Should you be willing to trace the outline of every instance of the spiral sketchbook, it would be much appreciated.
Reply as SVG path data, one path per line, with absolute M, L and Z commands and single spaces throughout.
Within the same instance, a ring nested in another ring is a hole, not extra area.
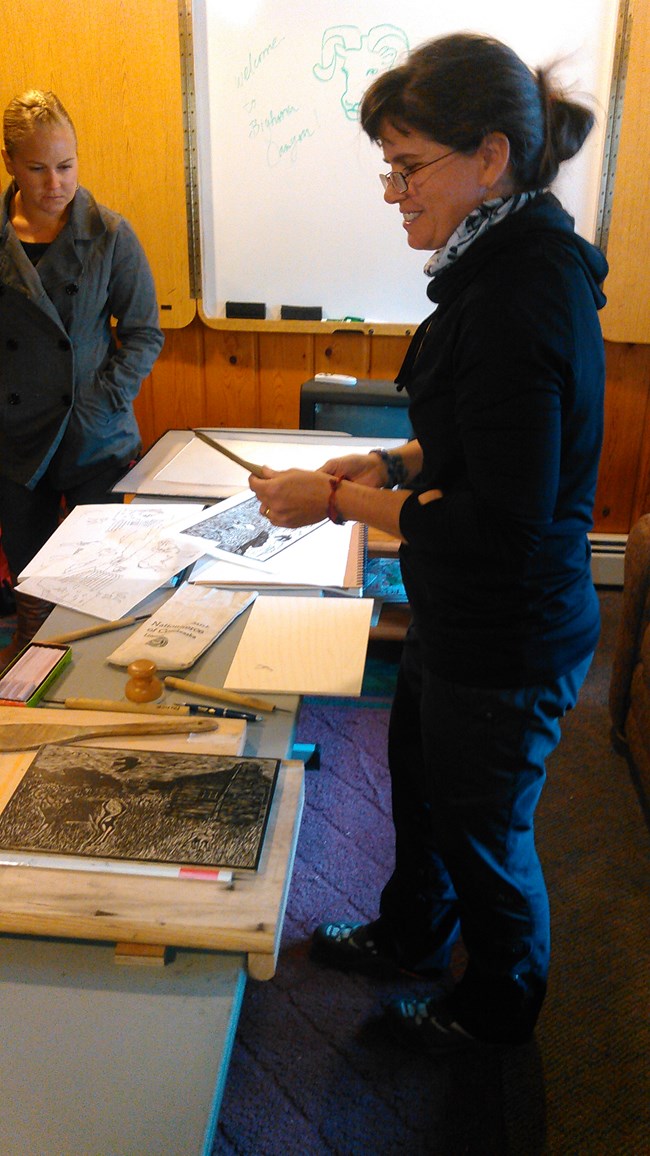
M 280 589 L 302 591 L 328 591 L 359 595 L 363 592 L 367 541 L 367 529 L 363 524 L 350 522 L 339 527 L 328 521 L 314 528 L 311 533 L 290 544 L 265 565 L 234 557 L 205 557 L 197 562 L 189 580 L 194 584 L 245 589 Z

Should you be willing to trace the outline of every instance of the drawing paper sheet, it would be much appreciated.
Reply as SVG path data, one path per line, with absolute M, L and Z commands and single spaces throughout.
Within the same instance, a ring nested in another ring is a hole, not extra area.
M 197 559 L 203 552 L 199 544 L 172 534 L 173 528 L 181 521 L 186 521 L 196 505 L 179 503 L 147 504 L 108 504 L 76 506 L 24 570 L 18 589 L 22 592 L 111 621 L 124 616 L 144 599 Z
M 368 452 L 376 443 L 371 439 L 352 439 L 343 434 L 326 439 L 328 444 L 315 444 L 306 438 L 291 440 L 236 438 L 215 430 L 205 431 L 243 459 L 278 470 L 293 468 L 318 471 L 328 460 L 357 452 Z M 172 487 L 174 492 L 191 494 L 205 493 L 206 481 L 211 487 L 218 486 L 222 492 L 248 488 L 248 472 L 195 437 L 155 474 L 155 481 Z M 403 440 L 384 440 L 385 445 L 403 444 Z
M 163 434 L 137 464 L 113 487 L 116 493 L 134 493 L 153 501 L 168 497 L 182 501 L 184 497 L 216 500 L 248 488 L 248 473 L 215 450 L 204 444 L 187 429 L 172 429 Z M 320 430 L 259 430 L 205 427 L 206 434 L 232 450 L 245 450 L 241 456 L 248 461 L 256 461 L 253 452 L 263 446 L 265 451 L 259 464 L 277 460 L 279 464 L 298 460 L 299 454 L 287 451 L 297 444 L 302 454 L 307 446 L 315 456 L 308 468 L 317 468 L 333 457 L 340 457 L 342 453 L 367 453 L 377 445 L 377 437 L 360 437 Z M 405 444 L 403 438 L 381 438 L 384 448 L 390 449 Z
M 320 598 L 262 595 L 254 604 L 224 685 L 228 689 L 261 692 L 322 695 L 357 696 L 361 690 L 373 603 L 371 599 Z

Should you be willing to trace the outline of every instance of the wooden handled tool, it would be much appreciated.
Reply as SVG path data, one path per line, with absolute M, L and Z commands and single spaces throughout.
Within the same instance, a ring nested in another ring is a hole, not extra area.
M 129 701 L 96 699 L 81 697 L 67 697 L 62 704 L 68 709 L 102 711 L 157 715 L 189 716 L 191 712 L 187 705 L 175 703 L 137 703 Z
M 97 726 L 69 725 L 60 725 L 56 723 L 12 723 L 0 725 L 0 753 L 34 750 L 47 743 L 59 745 L 63 745 L 95 738 L 174 734 L 202 733 L 219 730 L 219 722 L 213 719 L 189 718 L 157 721 Z
M 110 632 L 134 625 L 146 620 L 151 615 L 140 615 L 102 623 L 44 639 L 39 641 L 46 645 L 54 645 L 65 644 L 99 635 L 103 633 Z
M 267 701 L 218 688 L 167 675 L 164 679 L 164 685 L 168 688 L 191 693 L 212 699 L 229 703 L 253 710 L 271 712 L 276 709 L 276 705 Z
M 200 440 L 242 467 L 249 473 L 258 478 L 263 478 L 264 474 L 261 466 L 242 458 L 223 444 L 216 441 L 200 430 L 194 428 L 193 433 Z

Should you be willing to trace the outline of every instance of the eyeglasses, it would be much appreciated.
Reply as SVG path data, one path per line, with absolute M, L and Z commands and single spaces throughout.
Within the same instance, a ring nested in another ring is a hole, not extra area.
M 395 193 L 405 193 L 408 188 L 408 182 L 414 174 L 425 168 L 436 164 L 449 156 L 454 154 L 457 150 L 450 150 L 434 160 L 416 166 L 405 172 L 395 171 L 379 174 L 379 178 L 385 191 L 390 186 Z

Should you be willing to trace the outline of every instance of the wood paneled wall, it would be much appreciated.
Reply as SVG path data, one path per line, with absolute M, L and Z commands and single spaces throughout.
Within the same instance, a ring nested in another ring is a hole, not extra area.
M 206 425 L 215 427 L 298 428 L 300 385 L 319 371 L 342 372 L 377 379 L 394 379 L 410 339 L 408 335 L 386 335 L 361 332 L 337 333 L 273 332 L 244 329 L 209 328 L 198 316 L 187 328 L 167 331 L 165 347 L 135 406 L 146 448 L 167 429 Z M 615 534 L 627 533 L 639 516 L 650 509 L 650 346 L 607 342 L 606 432 L 594 513 L 596 531 Z

